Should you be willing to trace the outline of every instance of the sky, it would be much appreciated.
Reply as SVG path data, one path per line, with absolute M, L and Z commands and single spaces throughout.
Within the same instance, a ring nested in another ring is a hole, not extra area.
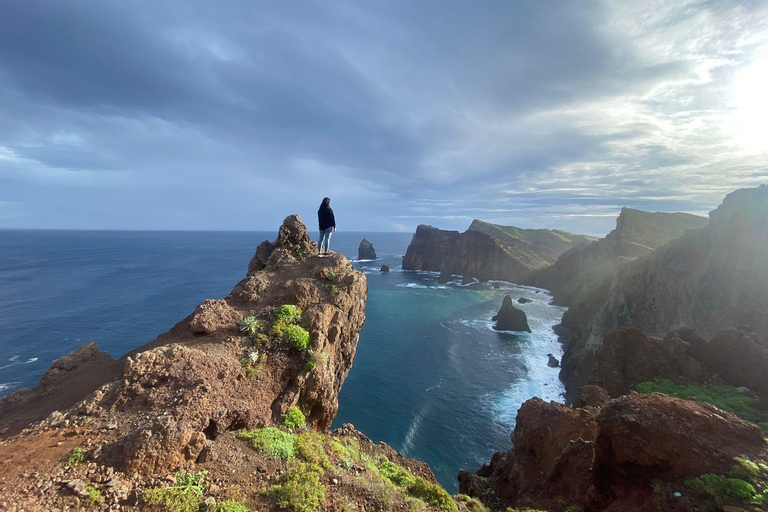
M 768 182 L 768 1 L 580 1 L 332 0 L 283 2 L 247 0 L 221 1 L 7 0 L 0 18 L 0 229 L 275 230 L 287 215 L 297 213 L 316 230 L 316 210 L 324 196 L 331 197 L 339 231 L 412 231 L 422 222 L 447 229 L 466 229 L 474 218 L 504 224 L 603 235 L 613 228 L 620 207 L 707 214 L 731 191 Z

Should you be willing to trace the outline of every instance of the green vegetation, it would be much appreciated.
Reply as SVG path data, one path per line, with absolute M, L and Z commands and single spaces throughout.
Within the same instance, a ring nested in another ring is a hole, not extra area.
M 296 325 L 286 325 L 282 332 L 282 337 L 291 343 L 293 348 L 300 351 L 308 348 L 310 341 L 310 336 L 308 331 L 300 326 Z
M 102 504 L 104 500 L 101 491 L 89 485 L 85 487 L 85 491 L 88 495 L 88 502 L 94 506 Z
M 734 460 L 734 464 L 729 471 L 728 476 L 730 478 L 740 479 L 751 483 L 752 484 L 757 484 L 760 477 L 760 467 L 754 462 L 745 457 L 736 457 Z
M 255 336 L 262 328 L 262 324 L 253 316 L 249 316 L 242 320 L 238 324 L 238 328 L 241 333 L 247 336 Z
M 325 487 L 320 483 L 320 479 L 323 474 L 322 468 L 315 464 L 298 462 L 282 475 L 278 484 L 270 488 L 267 492 L 277 497 L 280 506 L 294 512 L 317 512 L 325 500 Z
M 346 469 L 350 469 L 353 463 L 361 461 L 359 444 L 356 440 L 344 439 L 338 440 L 333 438 L 330 443 L 330 447 L 333 453 L 334 453 L 341 458 L 341 466 Z
M 250 430 L 241 430 L 236 435 L 240 438 L 250 440 L 254 449 L 265 453 L 270 457 L 277 459 L 287 459 L 295 456 L 296 444 L 296 436 L 273 427 L 267 427 L 265 428 Z
M 329 281 L 335 281 L 337 278 L 336 274 L 334 272 L 330 272 L 330 270 L 326 276 Z
M 266 334 L 259 332 L 252 337 L 252 340 L 253 344 L 259 346 L 267 344 L 269 342 L 269 338 Z
M 167 487 L 147 489 L 144 493 L 144 500 L 150 505 L 160 505 L 172 512 L 197 512 L 201 505 L 206 485 L 204 481 L 207 471 L 191 472 L 178 471 L 174 475 L 176 482 Z
M 251 379 L 255 377 L 263 366 L 266 360 L 266 354 L 262 354 L 260 355 L 258 351 L 252 351 L 245 357 L 241 358 L 240 362 L 246 376 L 246 378 Z
M 416 499 L 425 504 L 436 506 L 444 512 L 454 512 L 458 510 L 456 503 L 450 495 L 439 485 L 430 483 L 422 477 L 414 476 L 409 470 L 394 463 L 385 457 L 381 457 L 378 466 L 372 461 L 367 461 L 366 466 L 377 475 L 405 493 L 408 497 Z
M 308 348 L 310 343 L 310 336 L 308 331 L 297 324 L 301 319 L 301 310 L 297 306 L 291 305 L 283 305 L 276 309 L 273 316 L 274 320 L 271 332 L 272 336 L 280 338 L 290 342 L 293 348 L 300 351 Z
M 759 402 L 757 398 L 740 393 L 738 388 L 723 383 L 715 382 L 704 384 L 693 383 L 677 385 L 668 379 L 657 377 L 652 381 L 644 382 L 636 386 L 637 392 L 644 393 L 658 392 L 682 399 L 693 397 L 736 415 L 743 419 L 756 423 L 764 429 L 768 431 L 768 412 L 760 410 L 754 407 Z
M 301 309 L 294 305 L 282 305 L 276 309 L 273 315 L 274 322 L 282 321 L 286 324 L 297 323 L 301 321 Z
M 305 362 L 304 369 L 307 371 L 313 371 L 316 367 L 317 365 L 314 360 L 310 359 L 309 359 Z
M 284 420 L 284 424 L 287 428 L 292 429 L 302 428 L 305 426 L 306 420 L 305 416 L 300 409 L 293 405 L 286 414 Z
M 298 257 L 303 257 L 304 253 L 304 250 L 302 246 L 298 244 L 297 244 L 293 246 L 293 249 L 295 253 Z
M 249 512 L 247 507 L 239 502 L 234 500 L 226 500 L 210 508 L 210 512 Z
M 428 504 L 437 506 L 441 510 L 445 512 L 457 511 L 457 506 L 455 502 L 449 494 L 442 487 L 437 484 L 433 484 L 420 477 L 416 477 L 415 482 L 408 486 L 407 491 L 409 495 L 423 501 Z
M 83 462 L 87 459 L 87 450 L 80 447 L 74 448 L 67 461 L 67 466 L 75 466 Z
M 692 497 L 703 502 L 705 510 L 720 510 L 727 506 L 743 507 L 749 510 L 763 510 L 763 506 L 768 503 L 768 466 L 756 463 L 743 456 L 734 458 L 734 464 L 729 471 L 727 476 L 708 473 L 694 479 L 686 480 L 685 485 Z
M 456 499 L 464 504 L 465 508 L 470 512 L 489 512 L 489 510 L 481 501 L 476 498 L 471 497 L 463 494 L 456 495 Z
M 299 434 L 296 438 L 296 456 L 308 463 L 317 465 L 326 469 L 330 469 L 331 465 L 330 461 L 324 449 L 323 438 L 320 434 L 312 432 Z

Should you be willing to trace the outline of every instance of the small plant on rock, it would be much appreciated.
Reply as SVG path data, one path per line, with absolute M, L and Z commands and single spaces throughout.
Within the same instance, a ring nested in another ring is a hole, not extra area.
M 307 349 L 309 346 L 310 340 L 310 336 L 308 331 L 300 326 L 296 325 L 287 325 L 282 332 L 282 337 L 291 343 L 291 346 L 296 350 L 301 351 Z
M 88 451 L 80 447 L 74 448 L 67 461 L 67 466 L 75 466 L 85 461 L 87 458 Z
M 292 429 L 302 428 L 305 426 L 306 420 L 305 416 L 299 408 L 292 406 L 286 414 L 284 420 L 284 424 L 287 428 Z
M 191 472 L 179 471 L 174 474 L 175 482 L 167 487 L 147 489 L 144 493 L 144 500 L 150 505 L 161 505 L 172 512 L 197 512 L 200 508 L 206 485 L 204 481 L 207 471 Z
M 255 336 L 262 328 L 262 324 L 253 316 L 249 316 L 242 320 L 238 324 L 238 328 L 241 333 L 247 336 Z
M 103 497 L 101 491 L 89 485 L 85 487 L 85 491 L 88 495 L 88 500 L 90 504 L 95 506 L 103 503 Z
M 227 500 L 217 504 L 208 510 L 212 512 L 248 512 L 248 508 L 244 505 L 237 501 L 233 500 Z
M 276 459 L 287 459 L 295 457 L 296 443 L 296 436 L 273 427 L 268 427 L 259 429 L 239 431 L 236 435 L 240 438 L 250 440 L 254 449 L 265 453 L 269 456 Z
M 285 508 L 294 512 L 317 512 L 325 501 L 325 486 L 319 483 L 324 471 L 318 465 L 299 462 L 281 476 L 278 485 L 272 487 L 267 492 L 276 496 L 281 507 Z
M 292 305 L 282 305 L 276 309 L 273 316 L 275 321 L 282 321 L 287 324 L 296 323 L 301 322 L 301 317 L 302 311 L 298 306 Z

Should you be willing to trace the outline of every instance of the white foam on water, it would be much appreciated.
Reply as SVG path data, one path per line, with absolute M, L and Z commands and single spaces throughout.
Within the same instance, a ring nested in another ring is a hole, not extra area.
M 20 356 L 18 355 L 16 355 L 12 357 L 9 360 L 9 361 L 14 362 L 18 360 Z
M 397 285 L 397 287 L 409 288 L 416 289 L 428 289 L 429 287 L 425 285 L 423 285 L 416 283 L 402 283 Z
M 11 382 L 7 383 L 0 383 L 0 392 L 3 392 L 7 390 L 12 389 L 20 384 L 20 382 Z
M 422 421 L 429 409 L 429 404 L 426 404 L 417 415 L 412 419 L 405 437 L 403 447 L 401 451 L 406 456 L 413 447 L 413 442 Z
M 24 364 L 27 364 L 32 363 L 38 360 L 40 358 L 35 357 L 33 358 L 31 358 L 24 362 Z

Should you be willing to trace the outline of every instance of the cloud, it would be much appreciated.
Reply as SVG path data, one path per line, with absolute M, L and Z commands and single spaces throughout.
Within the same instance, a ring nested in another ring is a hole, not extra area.
M 728 191 L 768 181 L 768 147 L 761 146 L 755 109 L 768 85 L 768 72 L 761 71 L 768 51 L 768 8 L 762 2 L 530 2 L 317 2 L 256 4 L 242 0 L 220 5 L 198 0 L 140 4 L 30 0 L 9 5 L 0 21 L 0 199 L 15 203 L 13 218 L 0 209 L 0 227 L 179 229 L 272 229 L 290 212 L 312 217 L 320 199 L 328 194 L 350 230 L 412 229 L 421 221 L 463 230 L 473 218 L 532 227 L 556 227 L 604 235 L 621 207 L 705 212 L 715 207 Z

